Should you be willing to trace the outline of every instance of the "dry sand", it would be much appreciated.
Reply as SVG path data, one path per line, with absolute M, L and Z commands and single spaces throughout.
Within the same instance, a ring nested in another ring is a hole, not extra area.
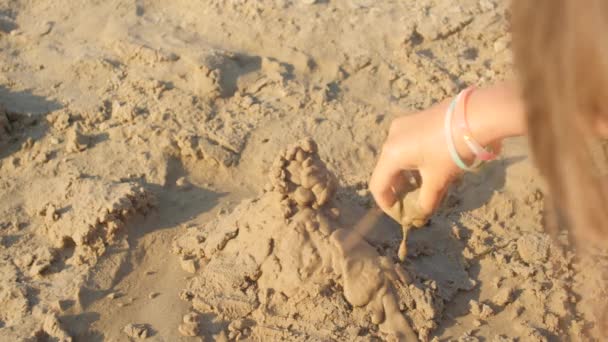
M 0 317 L 0 341 L 74 341 L 313 340 L 558 341 L 598 340 L 599 303 L 607 294 L 608 250 L 595 249 L 588 255 L 576 254 L 567 233 L 558 231 L 553 239 L 546 233 L 544 188 L 528 157 L 525 140 L 508 140 L 501 159 L 457 182 L 427 226 L 410 232 L 404 262 L 398 258 L 402 227 L 376 210 L 366 185 L 391 118 L 426 107 L 470 84 L 484 85 L 511 75 L 506 4 L 496 0 L 466 1 L 275 0 L 137 1 L 0 0 Z

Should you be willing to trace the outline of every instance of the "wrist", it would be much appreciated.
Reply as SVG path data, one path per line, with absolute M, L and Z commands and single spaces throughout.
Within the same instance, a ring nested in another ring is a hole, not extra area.
M 503 83 L 487 88 L 481 88 L 477 89 L 469 96 L 467 108 L 467 116 L 470 129 L 473 136 L 481 145 L 486 146 L 493 144 L 506 138 L 525 134 L 526 130 L 526 126 L 523 106 L 518 93 L 513 84 L 509 83 Z
M 462 96 L 444 100 L 436 106 L 436 111 L 441 117 L 441 122 L 444 126 L 443 135 L 446 140 L 447 150 L 455 164 L 461 168 L 471 166 L 475 160 L 475 156 L 471 149 L 469 149 L 464 140 L 464 136 L 461 131 L 457 127 L 463 113 L 464 107 L 464 100 Z M 453 103 L 453 108 L 449 108 Z

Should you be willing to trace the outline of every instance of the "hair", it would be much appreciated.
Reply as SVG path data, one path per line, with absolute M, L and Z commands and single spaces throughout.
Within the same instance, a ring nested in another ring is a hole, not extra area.
M 604 38 L 608 30 L 608 0 L 584 0 L 580 1 L 564 0 L 513 0 L 511 7 L 514 61 L 526 112 L 531 150 L 537 165 L 548 184 L 550 194 L 580 248 L 591 242 L 607 243 L 608 237 L 608 189 L 606 177 L 601 175 L 600 169 L 608 150 L 596 153 L 601 146 L 598 124 L 608 122 L 608 41 Z

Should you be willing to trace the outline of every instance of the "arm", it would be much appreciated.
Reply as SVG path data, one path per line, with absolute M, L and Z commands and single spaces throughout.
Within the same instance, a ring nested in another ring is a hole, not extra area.
M 523 105 L 518 90 L 513 82 L 504 82 L 491 87 L 478 89 L 469 97 L 467 116 L 472 133 L 477 140 L 483 145 L 488 145 L 508 137 L 523 135 L 527 132 Z
M 440 202 L 452 180 L 462 172 L 450 158 L 443 130 L 445 112 L 451 100 L 450 98 L 422 112 L 397 118 L 391 124 L 388 135 L 370 181 L 370 189 L 379 206 L 386 212 L 396 200 L 395 193 L 403 182 L 402 170 L 419 170 L 422 180 L 418 208 L 423 215 L 430 216 Z M 468 101 L 467 116 L 472 135 L 481 145 L 497 145 L 505 138 L 526 133 L 525 117 L 522 102 L 513 82 L 505 82 L 490 87 L 476 90 L 470 97 Z M 475 157 L 467 147 L 461 135 L 454 133 L 454 139 L 458 152 L 463 159 L 469 162 Z

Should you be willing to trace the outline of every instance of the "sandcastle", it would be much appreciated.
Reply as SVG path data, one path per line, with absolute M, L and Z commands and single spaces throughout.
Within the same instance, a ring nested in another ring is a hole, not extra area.
M 310 139 L 304 139 L 284 150 L 275 161 L 270 171 L 270 182 L 261 196 L 241 203 L 232 213 L 218 218 L 204 229 L 192 229 L 174 241 L 174 251 L 185 260 L 192 260 L 202 266 L 201 274 L 192 279 L 182 297 L 192 302 L 194 309 L 203 312 L 212 311 L 230 321 L 248 316 L 256 319 L 249 332 L 268 337 L 269 331 L 274 335 L 288 325 L 313 324 L 317 331 L 322 326 L 331 331 L 349 321 L 356 322 L 358 331 L 362 331 L 367 325 L 378 326 L 382 334 L 401 340 L 425 339 L 436 324 L 434 320 L 440 310 L 440 301 L 435 301 L 431 288 L 424 286 L 407 272 L 402 264 L 388 256 L 383 256 L 356 231 L 338 224 L 339 212 L 331 203 L 338 182 L 320 159 L 315 142 Z M 340 295 L 348 302 L 335 309 L 336 304 L 323 298 L 332 295 Z M 345 322 L 327 324 L 320 318 L 332 316 L 343 318 Z M 334 331 L 325 337 L 357 337 Z

